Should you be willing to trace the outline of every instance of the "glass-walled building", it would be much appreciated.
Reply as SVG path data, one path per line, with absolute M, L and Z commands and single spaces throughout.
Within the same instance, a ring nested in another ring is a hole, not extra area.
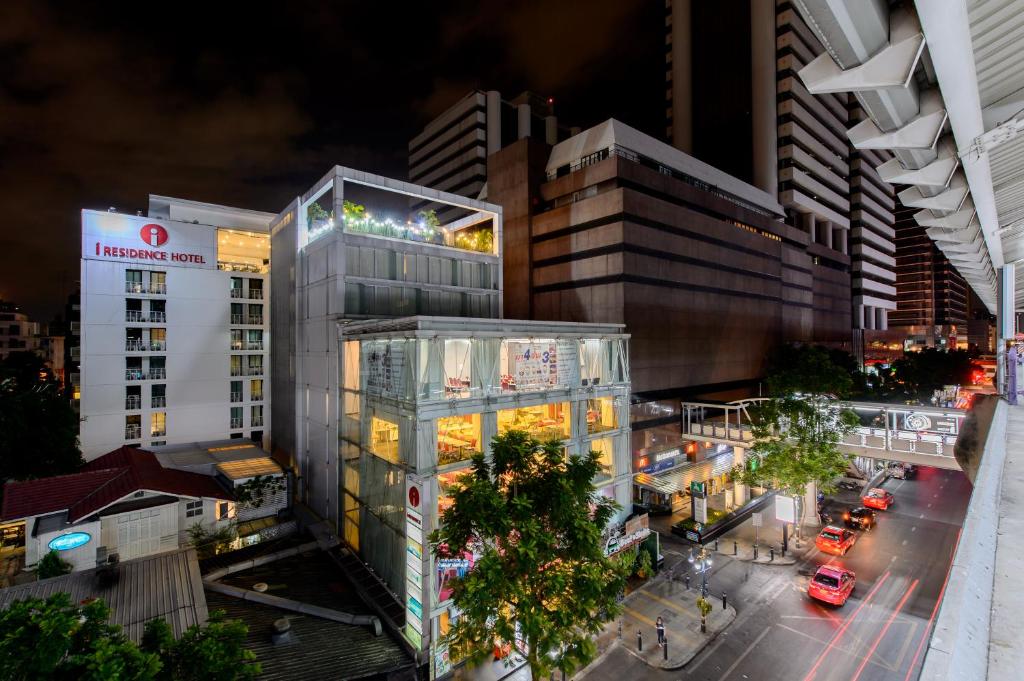
M 409 318 L 339 324 L 339 449 L 342 514 L 341 535 L 406 604 L 404 633 L 414 646 L 425 651 L 446 631 L 451 617 L 447 580 L 472 566 L 472 556 L 438 564 L 431 556 L 427 538 L 450 501 L 447 491 L 458 476 L 467 472 L 473 452 L 486 451 L 494 436 L 516 428 L 541 439 L 562 441 L 567 458 L 591 451 L 601 453 L 602 470 L 595 482 L 599 492 L 619 502 L 623 519 L 630 510 L 629 394 L 628 339 L 621 325 L 426 317 Z

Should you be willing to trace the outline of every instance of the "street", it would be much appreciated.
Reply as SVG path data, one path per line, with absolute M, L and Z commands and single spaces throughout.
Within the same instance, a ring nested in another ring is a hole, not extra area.
M 878 526 L 869 532 L 859 532 L 857 543 L 844 558 L 811 551 L 793 567 L 757 565 L 722 557 L 710 577 L 710 592 L 719 608 L 718 595 L 725 590 L 738 615 L 732 625 L 681 671 L 663 672 L 644 667 L 630 653 L 616 649 L 585 677 L 588 681 L 616 680 L 628 678 L 718 681 L 749 679 L 759 681 L 909 681 L 918 677 L 930 625 L 945 581 L 970 495 L 970 485 L 961 472 L 922 467 L 917 477 L 908 481 L 889 479 L 883 486 L 895 495 L 894 507 L 878 513 Z M 812 601 L 806 595 L 807 584 L 818 564 L 837 563 L 856 571 L 856 587 L 848 602 L 839 609 Z M 688 549 L 674 538 L 662 538 L 668 565 L 676 565 Z M 841 491 L 831 509 L 838 522 L 841 506 L 856 503 L 856 493 Z

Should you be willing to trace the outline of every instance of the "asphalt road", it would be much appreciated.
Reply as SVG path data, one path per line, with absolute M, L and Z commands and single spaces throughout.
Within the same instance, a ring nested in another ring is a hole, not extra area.
M 646 679 L 694 681 L 909 681 L 918 679 L 928 633 L 958 538 L 970 493 L 970 485 L 962 473 L 922 467 L 914 480 L 888 480 L 883 486 L 895 494 L 896 502 L 889 511 L 879 512 L 879 526 L 867 533 L 858 532 L 858 542 L 842 559 L 812 551 L 804 562 L 790 567 L 752 565 L 730 559 L 719 559 L 710 581 L 713 597 L 725 590 L 738 613 L 735 623 L 682 670 L 670 673 L 649 669 L 623 650 L 616 650 L 586 676 L 587 681 Z M 817 566 L 826 563 L 839 563 L 855 571 L 858 579 L 851 599 L 841 608 L 815 603 L 806 596 L 806 585 Z M 674 538 L 662 540 L 670 566 L 680 560 L 681 545 Z M 832 514 L 846 502 L 853 504 L 857 495 L 847 492 L 836 500 Z

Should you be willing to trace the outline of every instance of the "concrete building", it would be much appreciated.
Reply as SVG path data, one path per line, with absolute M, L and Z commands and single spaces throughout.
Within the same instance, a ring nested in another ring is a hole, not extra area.
M 87 460 L 125 444 L 148 446 L 246 437 L 262 444 L 269 427 L 270 376 L 267 372 L 269 316 L 267 312 L 270 214 L 151 195 L 148 217 L 84 210 L 82 216 L 80 380 L 71 382 L 79 387 L 81 420 L 80 444 Z
M 850 297 L 845 319 L 815 315 L 818 327 L 855 329 L 855 333 L 844 341 L 847 348 L 863 343 L 863 331 L 884 330 L 895 304 L 893 192 L 874 169 L 890 157 L 870 141 L 850 140 L 845 129 L 863 118 L 858 102 L 843 91 L 813 97 L 795 74 L 825 50 L 789 0 L 726 0 L 714 3 L 695 3 L 690 0 L 666 0 L 666 137 L 677 148 L 754 185 L 778 199 L 787 214 L 787 222 L 805 232 L 816 247 L 813 267 L 817 278 L 830 280 L 833 299 Z M 703 104 L 709 102 L 729 102 L 728 107 Z
M 300 477 L 300 494 L 315 511 L 339 526 L 338 405 L 339 370 L 336 337 L 337 321 L 418 315 L 494 318 L 501 317 L 501 209 L 495 205 L 337 166 L 275 218 L 271 224 L 272 334 L 272 372 L 276 381 L 271 449 L 289 459 Z M 457 207 L 464 216 L 448 223 L 429 224 L 410 212 L 409 203 L 426 200 Z
M 503 206 L 506 256 L 503 262 L 507 316 L 547 320 L 625 324 L 630 337 L 631 412 L 634 473 L 667 452 L 659 462 L 668 468 L 686 461 L 680 438 L 680 397 L 753 394 L 767 354 L 785 341 L 840 342 L 849 335 L 848 296 L 834 296 L 833 269 L 814 265 L 822 250 L 807 234 L 783 221 L 784 209 L 771 195 L 612 119 L 552 147 L 523 139 L 489 158 L 489 196 Z M 818 315 L 845 321 L 832 327 L 815 324 Z M 832 257 L 842 264 L 847 256 L 836 252 Z
M 471 198 L 486 199 L 487 156 L 519 139 L 530 137 L 554 144 L 573 134 L 571 130 L 559 124 L 554 114 L 553 100 L 525 91 L 512 100 L 504 100 L 499 92 L 474 90 L 465 96 L 425 126 L 422 132 L 409 141 L 409 182 Z M 443 223 L 458 215 L 458 207 L 424 200 L 412 202 L 412 211 L 435 210 Z
M 15 303 L 0 300 L 0 359 L 4 359 L 12 352 L 20 352 L 25 351 L 38 353 L 40 349 L 40 323 L 31 320 Z
M 928 236 L 926 230 L 913 219 L 914 210 L 900 206 L 897 210 L 896 231 L 897 291 L 898 307 L 890 316 L 890 330 L 898 334 L 908 347 L 955 347 L 968 344 L 968 299 L 970 291 L 966 282 Z

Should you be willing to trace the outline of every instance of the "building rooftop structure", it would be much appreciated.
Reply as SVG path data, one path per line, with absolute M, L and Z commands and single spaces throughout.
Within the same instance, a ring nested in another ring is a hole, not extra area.
M 158 461 L 166 468 L 197 472 L 206 475 L 215 475 L 218 466 L 229 463 L 263 459 L 269 456 L 267 452 L 254 443 L 235 439 L 188 443 L 153 447 L 149 449 Z
M 194 548 L 189 548 L 121 562 L 117 567 L 117 579 L 109 580 L 101 579 L 98 570 L 94 568 L 0 590 L 0 609 L 8 607 L 12 602 L 33 597 L 45 599 L 58 592 L 68 592 L 72 603 L 79 603 L 91 598 L 100 599 L 111 609 L 110 623 L 121 626 L 128 637 L 139 643 L 146 623 L 158 617 L 167 621 L 176 637 L 180 637 L 190 626 L 204 624 L 208 618 L 207 604 Z

